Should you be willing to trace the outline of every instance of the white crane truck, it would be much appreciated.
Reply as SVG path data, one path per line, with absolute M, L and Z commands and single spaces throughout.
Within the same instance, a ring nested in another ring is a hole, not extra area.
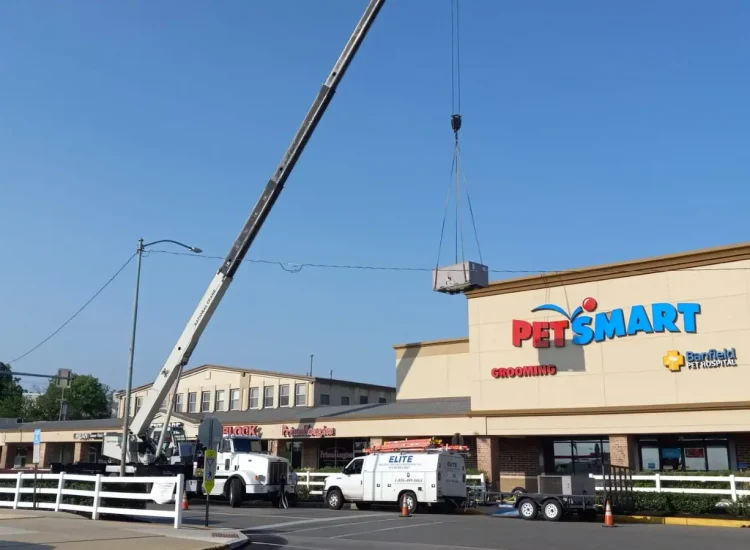
M 152 422 L 172 388 L 176 388 L 183 368 L 188 362 L 201 336 L 231 283 L 245 256 L 273 207 L 309 140 L 326 110 L 339 84 L 386 0 L 371 0 L 364 12 L 285 153 L 218 271 L 212 280 L 168 358 L 145 397 L 131 424 L 128 435 L 112 434 L 105 436 L 102 453 L 113 465 L 125 461 L 127 472 L 134 472 L 138 475 L 172 475 L 184 472 L 189 486 L 193 486 L 194 461 L 178 451 L 177 459 L 165 457 L 159 443 L 150 436 Z M 287 473 L 288 463 L 285 459 L 252 452 L 253 442 L 249 442 L 250 452 L 240 451 L 240 438 L 233 437 L 222 438 L 221 447 L 231 449 L 218 457 L 216 485 L 212 494 L 218 492 L 232 499 L 232 489 L 243 494 L 234 498 L 234 503 L 255 495 L 271 499 L 278 498 L 278 478 Z M 60 471 L 113 471 L 113 466 L 93 464 L 59 465 L 55 468 Z M 220 482 L 218 466 L 228 464 L 234 470 Z M 130 407 L 126 396 L 126 411 Z

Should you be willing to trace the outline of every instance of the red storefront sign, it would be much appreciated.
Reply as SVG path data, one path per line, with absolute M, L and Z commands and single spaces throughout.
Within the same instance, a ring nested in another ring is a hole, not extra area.
M 283 437 L 318 437 L 335 436 L 335 428 L 321 427 L 323 428 L 313 428 L 309 425 L 296 428 L 284 425 L 282 428 L 282 433 Z
M 557 367 L 554 365 L 535 365 L 531 366 L 523 366 L 504 368 L 493 368 L 491 371 L 491 375 L 495 378 L 519 378 L 528 377 L 551 376 L 556 375 L 557 371 Z
M 224 426 L 223 431 L 223 435 L 243 435 L 260 437 L 261 433 L 261 427 L 256 425 L 238 425 L 236 426 Z

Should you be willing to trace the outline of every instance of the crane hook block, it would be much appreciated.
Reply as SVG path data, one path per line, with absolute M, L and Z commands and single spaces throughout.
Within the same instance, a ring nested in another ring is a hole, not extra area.
M 459 114 L 453 114 L 451 117 L 451 125 L 454 132 L 454 133 L 458 133 L 462 125 L 462 116 Z

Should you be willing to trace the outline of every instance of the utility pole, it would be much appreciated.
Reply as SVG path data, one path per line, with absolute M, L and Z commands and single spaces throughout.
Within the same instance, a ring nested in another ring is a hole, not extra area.
M 138 242 L 137 255 L 138 256 L 137 263 L 136 284 L 133 317 L 130 349 L 129 352 L 129 360 L 128 375 L 125 399 L 122 442 L 122 449 L 120 467 L 120 476 L 124 477 L 126 472 L 126 468 L 129 446 L 129 430 L 131 394 L 133 373 L 134 353 L 135 346 L 138 308 L 140 279 L 141 271 L 142 257 L 144 249 L 144 241 L 141 237 Z
M 312 354 L 310 354 L 310 365 L 309 376 L 312 376 L 313 372 L 313 361 L 314 355 Z

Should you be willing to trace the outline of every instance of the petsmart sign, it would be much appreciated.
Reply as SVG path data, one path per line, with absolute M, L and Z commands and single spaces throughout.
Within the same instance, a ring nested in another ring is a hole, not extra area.
M 654 303 L 650 305 L 635 305 L 627 310 L 620 308 L 594 313 L 598 307 L 598 301 L 589 296 L 571 313 L 556 304 L 543 304 L 530 311 L 550 311 L 560 314 L 564 319 L 549 321 L 538 321 L 512 320 L 512 339 L 514 347 L 522 347 L 523 342 L 530 340 L 533 348 L 564 347 L 568 335 L 572 333 L 571 341 L 575 345 L 587 345 L 593 342 L 602 342 L 608 339 L 636 336 L 640 333 L 647 334 L 668 332 L 673 333 L 697 333 L 697 317 L 702 311 L 699 303 Z

